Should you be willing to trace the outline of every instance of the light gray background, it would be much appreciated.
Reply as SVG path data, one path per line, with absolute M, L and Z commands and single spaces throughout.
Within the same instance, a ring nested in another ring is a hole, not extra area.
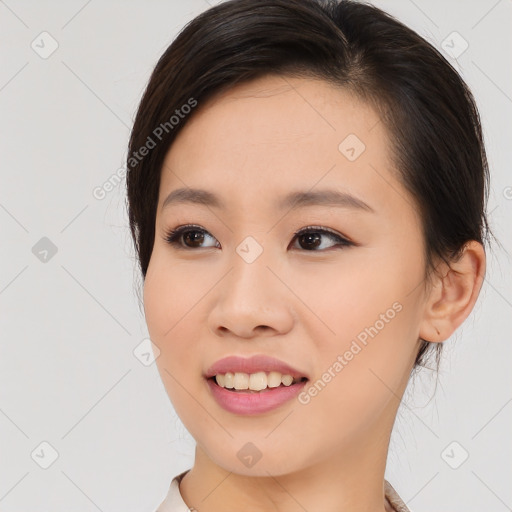
M 124 203 L 124 181 L 100 201 L 93 196 L 94 188 L 102 185 L 123 166 L 129 132 L 138 101 L 157 59 L 187 21 L 210 6 L 205 0 L 169 1 L 46 1 L 0 1 L 0 99 L 1 117 L 0 256 L 0 511 L 154 511 L 165 495 L 172 476 L 192 466 L 194 442 L 173 411 L 154 364 L 146 366 L 133 353 L 148 334 L 137 295 L 137 277 Z M 435 376 L 427 371 L 412 383 L 396 422 L 386 475 L 413 511 L 503 511 L 512 509 L 511 471 L 512 449 L 512 388 L 510 384 L 512 291 L 509 256 L 497 246 L 489 256 L 487 277 L 475 311 L 445 346 L 444 360 L 436 391 Z M 398 17 L 438 47 L 456 30 L 470 45 L 453 63 L 472 88 L 481 112 L 492 175 L 489 211 L 493 229 L 507 250 L 511 251 L 512 188 L 510 135 L 512 131 L 511 0 L 447 1 L 380 0 L 372 2 Z M 32 248 L 45 236 L 58 248 L 55 255 L 34 254 Z M 51 50 L 51 40 L 39 35 L 45 30 L 59 43 L 56 52 L 44 59 L 30 47 L 34 40 L 41 52 Z M 51 462 L 52 450 L 41 442 L 49 443 L 59 456 L 47 470 L 40 467 Z

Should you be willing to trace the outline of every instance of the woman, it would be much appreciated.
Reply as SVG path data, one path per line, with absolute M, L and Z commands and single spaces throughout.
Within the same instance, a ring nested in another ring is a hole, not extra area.
M 462 324 L 476 302 L 485 273 L 484 243 L 489 232 L 485 212 L 488 184 L 488 170 L 477 108 L 467 86 L 439 52 L 413 31 L 375 7 L 351 1 L 289 0 L 231 0 L 204 12 L 187 25 L 158 61 L 140 104 L 130 140 L 127 181 L 129 218 L 144 283 L 144 307 L 150 337 L 161 353 L 156 362 L 173 407 L 197 443 L 193 468 L 175 477 L 158 511 L 312 510 L 405 511 L 407 507 L 384 477 L 389 441 L 399 403 L 411 373 L 430 357 L 439 358 L 441 344 Z

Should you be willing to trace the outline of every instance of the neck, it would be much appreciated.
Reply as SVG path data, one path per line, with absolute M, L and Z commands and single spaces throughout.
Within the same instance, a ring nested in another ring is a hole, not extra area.
M 262 476 L 245 475 L 227 471 L 214 462 L 201 447 L 196 446 L 195 462 L 193 467 L 183 478 L 180 485 L 180 491 L 186 504 L 200 512 L 237 512 L 241 510 L 287 512 L 304 512 L 304 510 L 322 510 L 326 512 L 354 511 L 363 512 L 387 512 L 391 510 L 384 500 L 384 474 L 392 424 L 392 420 L 384 434 L 382 429 L 372 432 L 359 433 L 358 439 L 352 439 L 348 442 L 341 441 L 338 446 L 333 446 L 331 452 L 313 463 L 292 472 L 272 474 L 271 468 L 265 468 Z

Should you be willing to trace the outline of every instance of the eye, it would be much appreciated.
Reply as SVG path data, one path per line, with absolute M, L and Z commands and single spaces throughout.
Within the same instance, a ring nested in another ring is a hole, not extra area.
M 184 249 L 191 248 L 200 248 L 205 239 L 208 238 L 215 240 L 216 239 L 206 231 L 198 226 L 192 225 L 185 225 L 177 228 L 166 233 L 165 240 L 170 244 L 178 248 Z M 220 247 L 217 241 L 217 244 L 213 246 L 206 246 L 209 247 Z M 184 245 L 181 241 L 186 241 Z M 186 245 L 190 243 L 192 245 Z
M 307 249 L 304 249 L 310 252 L 320 252 L 315 249 L 319 248 L 322 250 L 326 248 L 322 241 L 322 237 L 330 238 L 336 242 L 332 247 L 337 246 L 346 247 L 355 245 L 354 243 L 348 240 L 339 234 L 327 228 L 323 228 L 318 226 L 309 226 L 296 232 L 295 233 L 295 239 Z
M 175 247 L 181 249 L 186 249 L 216 247 L 220 248 L 218 241 L 204 229 L 195 225 L 184 225 L 169 231 L 165 235 L 165 241 Z M 348 240 L 339 234 L 327 228 L 323 228 L 318 226 L 309 226 L 294 233 L 294 240 L 298 241 L 306 251 L 313 252 L 320 252 L 316 249 L 324 250 L 326 248 L 322 241 L 322 237 L 329 238 L 335 242 L 331 247 L 336 246 L 346 247 L 355 245 L 355 243 Z M 212 245 L 206 246 L 201 245 L 209 238 L 217 242 Z

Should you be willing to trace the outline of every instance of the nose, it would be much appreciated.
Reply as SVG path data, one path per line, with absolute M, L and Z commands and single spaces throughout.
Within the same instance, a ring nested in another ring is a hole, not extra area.
M 292 329 L 295 319 L 293 300 L 293 295 L 280 277 L 278 268 L 264 256 L 265 250 L 262 255 L 250 264 L 236 253 L 230 258 L 231 269 L 215 288 L 214 305 L 209 315 L 209 327 L 217 336 L 247 338 L 284 334 Z

